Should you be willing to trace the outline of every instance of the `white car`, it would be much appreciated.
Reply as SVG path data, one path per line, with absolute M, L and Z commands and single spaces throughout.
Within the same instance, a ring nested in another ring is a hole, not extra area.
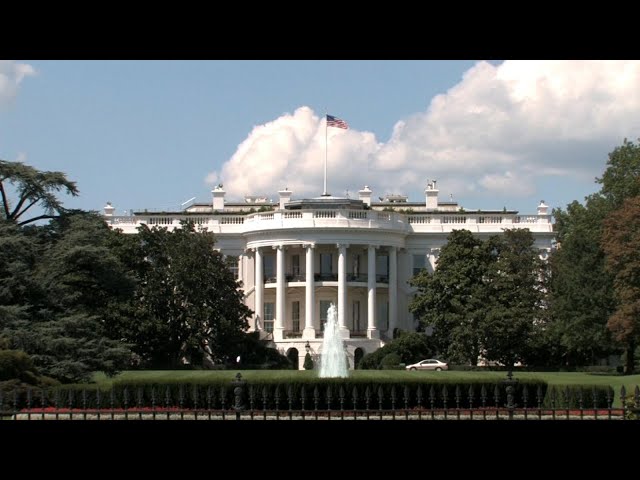
M 439 371 L 448 370 L 448 364 L 440 361 L 436 359 L 426 359 L 414 364 L 408 365 L 405 368 L 412 371 L 419 370 L 432 370 Z

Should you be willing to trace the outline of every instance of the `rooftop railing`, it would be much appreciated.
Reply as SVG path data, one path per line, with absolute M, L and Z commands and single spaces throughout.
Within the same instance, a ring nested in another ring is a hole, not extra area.
M 115 216 L 105 217 L 106 221 L 115 228 L 121 228 L 127 233 L 134 233 L 135 228 L 142 224 L 166 227 L 170 229 L 178 227 L 181 221 L 190 220 L 200 227 L 215 233 L 242 233 L 257 230 L 271 230 L 293 228 L 297 229 L 314 228 L 341 228 L 391 230 L 411 232 L 444 232 L 462 228 L 478 232 L 498 231 L 505 228 L 529 228 L 535 231 L 552 231 L 551 216 L 547 215 L 488 214 L 467 212 L 445 213 L 406 214 L 395 212 L 383 212 L 371 210 L 316 210 L 262 212 L 246 215 L 210 215 L 164 214 L 143 213 L 133 216 Z

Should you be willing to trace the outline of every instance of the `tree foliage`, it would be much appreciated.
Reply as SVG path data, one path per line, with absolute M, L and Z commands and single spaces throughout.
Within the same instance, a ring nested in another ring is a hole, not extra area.
M 220 253 L 214 250 L 215 239 L 213 234 L 205 231 L 196 231 L 194 223 L 186 222 L 171 232 L 165 228 L 141 226 L 138 234 L 121 240 L 122 258 L 126 259 L 137 279 L 135 298 L 130 313 L 133 319 L 120 325 L 120 335 L 134 345 L 134 350 L 146 361 L 157 366 L 175 366 L 193 361 L 203 356 L 210 356 L 214 362 L 226 362 L 237 351 L 233 348 L 248 328 L 248 319 L 252 311 L 243 303 L 243 294 Z
M 100 216 L 87 213 L 63 215 L 45 226 L 21 228 L 5 222 L 0 230 L 0 252 L 0 328 L 9 339 L 12 347 L 29 353 L 40 373 L 67 382 L 87 380 L 96 369 L 111 375 L 129 364 L 130 350 L 118 340 L 108 336 L 108 328 L 112 320 L 113 305 L 127 300 L 133 291 L 133 284 L 122 265 L 109 246 L 111 236 L 116 234 L 109 230 Z
M 418 287 L 418 294 L 411 303 L 410 310 L 421 322 L 422 329 L 430 326 L 435 331 L 434 338 L 438 348 L 449 360 L 475 364 L 480 353 L 482 337 L 479 327 L 485 304 L 485 283 L 490 256 L 482 241 L 475 237 L 467 230 L 455 230 L 448 236 L 447 243 L 441 250 L 436 271 L 431 275 L 425 268 L 410 281 L 412 285 Z
M 431 274 L 424 270 L 410 282 L 418 288 L 418 294 L 410 305 L 410 309 L 420 321 L 423 329 L 433 328 L 435 339 L 440 350 L 450 361 L 476 364 L 480 355 L 487 359 L 509 364 L 525 358 L 536 323 L 543 321 L 543 282 L 545 278 L 544 263 L 540 261 L 537 250 L 533 246 L 533 237 L 527 229 L 505 230 L 504 235 L 491 237 L 483 242 L 466 230 L 456 230 L 449 235 L 447 244 L 442 248 L 436 271 Z
M 619 208 L 626 199 L 638 196 L 640 196 L 640 145 L 626 139 L 624 139 L 623 144 L 612 151 L 609 155 L 606 169 L 601 178 L 595 179 L 602 186 L 600 191 L 591 198 L 599 196 L 605 200 L 610 210 L 615 210 Z
M 602 240 L 602 246 L 606 255 L 605 262 L 605 269 L 613 275 L 614 294 L 616 302 L 615 309 L 608 322 L 608 326 L 618 340 L 627 346 L 627 361 L 626 372 L 633 373 L 634 369 L 634 353 L 640 334 L 640 195 L 625 200 L 619 209 L 613 212 L 605 219 Z
M 496 361 L 509 366 L 519 361 L 526 361 L 535 339 L 540 333 L 545 321 L 544 296 L 545 298 L 546 264 L 540 259 L 538 250 L 534 246 L 533 236 L 528 229 L 505 229 L 503 236 L 493 236 L 486 242 L 491 258 L 486 275 L 485 286 L 485 303 L 484 314 L 480 321 L 483 355 L 487 360 Z
M 2 219 L 24 225 L 40 220 L 53 218 L 65 212 L 61 202 L 56 195 L 61 192 L 74 196 L 78 196 L 78 190 L 75 183 L 67 179 L 63 172 L 51 171 L 40 171 L 28 165 L 18 162 L 11 162 L 0 160 L 0 214 Z M 44 213 L 24 220 L 23 216 L 37 205 Z M 13 192 L 16 197 L 12 202 L 10 197 Z
M 595 180 L 602 186 L 599 191 L 585 198 L 584 206 L 576 201 L 568 205 L 566 211 L 559 209 L 554 211 L 558 248 L 551 258 L 552 275 L 550 285 L 550 342 L 560 344 L 564 362 L 577 364 L 592 363 L 598 358 L 612 353 L 617 349 L 610 330 L 617 334 L 617 321 L 609 321 L 616 308 L 617 286 L 614 286 L 614 269 L 605 268 L 606 256 L 603 248 L 605 221 L 619 209 L 627 199 L 640 195 L 640 146 L 625 139 L 622 145 L 614 149 L 609 155 L 607 167 L 602 176 Z M 626 357 L 633 358 L 632 352 Z M 626 349 L 631 346 L 625 342 Z
M 607 211 L 606 204 L 601 197 L 590 198 L 585 207 L 576 200 L 568 205 L 566 210 L 554 210 L 558 243 L 558 249 L 551 255 L 550 262 L 548 343 L 549 355 L 556 363 L 575 365 L 595 364 L 598 358 L 604 357 L 614 352 L 616 348 L 607 325 L 607 320 L 613 311 L 612 276 L 604 269 L 604 253 L 600 245 L 602 221 Z

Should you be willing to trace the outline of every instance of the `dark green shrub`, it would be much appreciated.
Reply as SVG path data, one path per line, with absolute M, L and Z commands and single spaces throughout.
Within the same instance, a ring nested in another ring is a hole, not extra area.
M 309 352 L 307 352 L 305 356 L 305 358 L 303 366 L 305 370 L 312 370 L 314 367 L 314 363 Z
M 238 365 L 230 362 L 219 369 L 234 369 L 238 368 L 247 369 L 291 369 L 293 366 L 288 358 L 280 353 L 277 349 L 269 347 L 265 341 L 259 339 L 259 332 L 252 332 L 242 336 L 240 340 L 236 342 L 234 347 L 235 353 L 241 357 L 242 364 Z M 208 369 L 218 369 L 213 366 L 209 366 Z
M 382 369 L 398 369 L 400 365 L 401 357 L 396 353 L 391 353 L 384 356 L 380 364 Z
M 26 383 L 32 384 L 36 384 L 38 380 L 34 364 L 30 356 L 26 353 L 20 350 L 0 350 L 0 381 L 18 379 Z
M 362 369 L 376 369 L 381 368 L 382 359 L 388 354 L 393 353 L 399 355 L 400 359 L 399 363 L 411 364 L 433 356 L 436 350 L 434 349 L 432 337 L 427 337 L 424 333 L 414 332 L 406 332 L 399 330 L 398 337 L 381 348 L 364 356 L 358 367 Z
M 382 360 L 386 354 L 391 353 L 387 350 L 384 349 L 387 347 L 383 347 L 371 353 L 366 354 L 362 359 L 358 367 L 360 369 L 378 369 Z

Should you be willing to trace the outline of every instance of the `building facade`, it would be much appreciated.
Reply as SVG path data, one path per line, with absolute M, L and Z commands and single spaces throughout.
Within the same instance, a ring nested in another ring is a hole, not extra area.
M 521 215 L 516 211 L 465 211 L 455 201 L 439 202 L 436 181 L 427 183 L 424 202 L 408 202 L 404 195 L 388 195 L 372 203 L 372 192 L 366 185 L 359 193 L 358 199 L 325 196 L 309 199 L 293 200 L 291 190 L 280 190 L 278 204 L 265 197 L 247 196 L 243 202 L 225 203 L 225 192 L 221 185 L 212 190 L 212 203 L 193 205 L 179 212 L 132 211 L 128 216 L 114 216 L 115 208 L 109 204 L 104 208 L 107 224 L 126 233 L 136 233 L 139 224 L 156 225 L 171 229 L 179 227 L 181 220 L 189 219 L 216 235 L 216 245 L 224 255 L 232 257 L 236 276 L 242 283 L 246 303 L 254 312 L 250 329 L 260 331 L 262 337 L 272 340 L 277 348 L 301 368 L 307 351 L 317 358 L 321 350 L 323 329 L 330 303 L 337 305 L 339 327 L 345 342 L 351 368 L 365 354 L 373 351 L 392 338 L 394 330 L 415 330 L 416 322 L 407 308 L 416 290 L 408 284 L 409 279 L 423 268 L 434 271 L 439 253 L 450 232 L 456 229 L 466 229 L 481 237 L 487 237 L 512 228 L 528 228 L 543 259 L 551 249 L 554 236 L 548 207 L 541 201 L 536 214 Z

